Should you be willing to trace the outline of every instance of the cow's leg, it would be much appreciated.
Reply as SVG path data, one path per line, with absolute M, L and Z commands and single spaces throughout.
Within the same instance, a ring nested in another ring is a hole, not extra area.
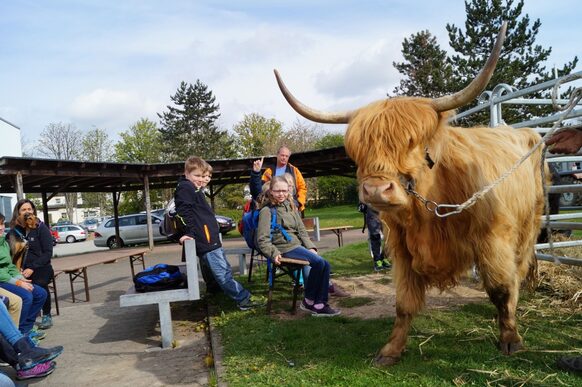
M 413 316 L 421 310 L 424 305 L 426 287 L 421 277 L 412 270 L 410 259 L 403 260 L 393 257 L 394 269 L 394 276 L 396 287 L 396 317 L 390 338 L 388 342 L 380 351 L 375 360 L 375 364 L 379 366 L 389 366 L 398 362 L 405 347 L 411 323 Z
M 508 247 L 499 243 L 495 247 L 479 266 L 481 271 L 486 291 L 490 299 L 497 309 L 498 313 L 498 322 L 500 331 L 499 342 L 500 350 L 505 354 L 509 355 L 523 348 L 522 339 L 518 332 L 516 318 L 516 310 L 519 293 L 520 278 L 517 272 L 515 257 Z

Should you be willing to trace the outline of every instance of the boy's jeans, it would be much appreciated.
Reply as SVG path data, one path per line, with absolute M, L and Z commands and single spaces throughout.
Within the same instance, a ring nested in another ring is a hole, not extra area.
M 247 290 L 238 282 L 233 277 L 231 267 L 225 256 L 222 248 L 219 248 L 202 255 L 202 259 L 206 260 L 217 282 L 224 292 L 227 295 L 233 299 L 239 304 L 250 297 L 250 292 Z

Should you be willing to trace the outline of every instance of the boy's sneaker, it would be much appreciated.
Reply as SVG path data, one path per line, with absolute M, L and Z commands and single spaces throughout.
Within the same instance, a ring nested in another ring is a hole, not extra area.
M 302 301 L 299 306 L 300 309 L 302 310 L 313 314 L 314 312 L 313 308 L 314 309 L 312 305 L 308 305 L 305 301 L 306 300 L 302 300 Z
M 383 264 L 383 260 L 377 260 L 375 261 L 374 262 L 374 271 L 377 272 L 384 270 L 385 270 L 385 268 Z
M 51 315 L 43 315 L 42 318 L 41 322 L 38 326 L 39 329 L 44 330 L 51 328 L 53 325 L 52 319 Z
M 326 305 L 321 309 L 316 309 L 314 306 L 312 309 L 312 316 L 317 317 L 328 317 L 337 316 L 341 314 L 342 313 L 338 310 L 332 309 L 328 304 L 324 304 Z
M 384 259 L 380 262 L 382 262 L 382 267 L 387 270 L 391 269 L 392 265 L 387 261 Z
M 37 330 L 35 326 L 28 334 L 28 335 L 31 339 L 37 343 L 38 343 L 38 341 L 43 339 L 46 337 L 46 333 L 38 330 Z
M 244 301 L 238 304 L 239 309 L 243 311 L 244 311 L 259 307 L 266 305 L 266 301 L 264 297 L 260 296 L 255 296 L 253 295 Z
M 48 361 L 43 363 L 38 364 L 32 368 L 25 370 L 18 370 L 16 373 L 16 380 L 22 380 L 34 378 L 39 378 L 44 377 L 52 373 L 56 367 L 56 363 L 52 361 Z

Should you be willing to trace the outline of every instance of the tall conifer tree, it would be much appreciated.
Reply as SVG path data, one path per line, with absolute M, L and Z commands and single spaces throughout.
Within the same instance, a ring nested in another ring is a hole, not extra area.
M 159 129 L 168 161 L 181 161 L 192 155 L 196 155 L 208 159 L 220 158 L 229 155 L 231 141 L 226 131 L 220 130 L 216 122 L 220 116 L 219 107 L 211 90 L 198 79 L 194 85 L 182 81 L 175 95 L 170 97 L 175 106 L 167 105 L 167 111 L 159 115 L 161 128 Z

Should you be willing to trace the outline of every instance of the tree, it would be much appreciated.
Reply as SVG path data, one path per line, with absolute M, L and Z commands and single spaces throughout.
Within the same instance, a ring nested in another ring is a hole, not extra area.
M 82 140 L 82 158 L 87 161 L 96 162 L 107 161 L 111 160 L 113 154 L 112 149 L 113 144 L 105 130 L 97 128 L 94 128 L 87 131 Z M 83 206 L 87 208 L 98 207 L 101 209 L 101 215 L 106 215 L 107 209 L 111 207 L 111 203 L 108 202 L 106 193 L 96 192 L 84 192 L 82 194 Z
M 280 143 L 287 146 L 293 152 L 302 152 L 316 149 L 315 144 L 321 139 L 323 131 L 321 125 L 297 119 L 293 124 L 290 129 L 284 132 Z
M 449 44 L 455 53 L 445 58 L 435 38 L 427 31 L 421 32 L 404 40 L 402 53 L 406 62 L 393 64 L 406 77 L 394 91 L 399 94 L 435 97 L 461 90 L 471 82 L 482 68 L 490 53 L 503 20 L 508 22 L 506 38 L 496 69 L 485 90 L 492 90 L 496 85 L 504 83 L 521 90 L 552 78 L 553 74 L 542 65 L 548 58 L 551 52 L 551 47 L 546 49 L 534 43 L 541 26 L 539 18 L 532 23 L 528 14 L 522 15 L 524 1 L 520 0 L 514 5 L 514 0 L 465 0 L 466 15 L 465 31 L 451 23 L 446 25 L 449 37 Z M 552 109 L 548 106 L 544 107 L 532 105 L 525 106 L 504 106 L 503 117 L 506 122 L 511 123 L 546 114 Z M 489 123 L 488 112 L 483 111 L 460 120 L 461 125 L 470 126 Z M 569 74 L 576 66 L 578 58 L 574 57 L 572 61 L 565 64 L 557 71 L 560 76 Z M 458 110 L 466 110 L 476 105 L 477 100 Z M 541 92 L 531 97 L 546 97 Z
M 120 133 L 121 140 L 115 144 L 115 153 L 114 157 L 117 162 L 140 163 L 156 163 L 162 161 L 162 145 L 161 136 L 155 123 L 149 119 L 142 118 L 128 129 L 127 131 Z M 145 198 L 142 191 L 130 191 L 123 193 L 119 207 L 122 214 L 139 212 L 145 210 Z M 150 199 L 153 207 L 162 207 L 168 199 L 168 194 L 161 190 L 150 190 Z
M 113 154 L 112 149 L 112 144 L 113 144 L 105 130 L 97 128 L 94 128 L 87 131 L 82 140 L 82 154 L 81 156 L 83 160 L 95 162 L 106 161 L 111 160 Z
M 439 97 L 449 92 L 450 88 L 449 84 L 452 76 L 452 67 L 447 61 L 447 56 L 446 51 L 442 50 L 438 44 L 436 39 L 427 29 L 416 34 L 412 34 L 409 39 L 405 38 L 402 44 L 402 53 L 405 61 L 400 63 L 393 62 L 394 67 L 406 77 L 400 80 L 400 84 L 392 91 L 397 95 L 402 95 L 435 98 L 433 97 Z
M 120 133 L 120 140 L 115 146 L 114 159 L 118 162 L 141 163 L 156 163 L 162 161 L 162 151 L 161 136 L 155 123 L 147 118 L 142 118 L 126 131 Z
M 40 155 L 53 159 L 68 160 L 76 160 L 80 159 L 82 143 L 82 132 L 73 125 L 59 122 L 47 125 L 41 134 L 36 147 L 36 152 Z M 66 209 L 69 219 L 73 219 L 73 215 L 74 209 L 77 204 L 77 193 L 65 193 L 65 197 Z
M 220 130 L 216 122 L 220 116 L 219 107 L 211 90 L 208 90 L 208 86 L 197 80 L 194 86 L 182 81 L 175 95 L 170 97 L 175 106 L 167 106 L 168 111 L 158 115 L 162 126 L 159 130 L 164 146 L 164 150 L 170 161 L 182 161 L 191 155 L 196 155 L 206 159 L 219 158 L 230 152 L 232 145 L 226 131 Z
M 49 123 L 41 133 L 37 142 L 36 151 L 39 155 L 54 159 L 67 160 L 76 160 L 80 159 L 83 135 L 81 131 L 71 124 L 64 124 L 60 122 L 58 123 Z
M 273 118 L 268 119 L 257 113 L 245 114 L 242 120 L 233 126 L 233 131 L 237 134 L 236 143 L 241 157 L 257 156 L 275 153 L 277 146 L 280 142 L 281 137 L 283 133 L 283 124 L 279 121 Z
M 315 181 L 313 192 L 316 202 L 320 204 L 335 203 L 357 203 L 357 181 L 354 177 L 338 176 L 323 176 L 312 179 Z M 344 145 L 344 136 L 341 134 L 327 134 L 319 139 L 314 145 L 315 149 L 324 149 L 336 147 Z
M 453 24 L 446 24 L 451 47 L 458 53 L 450 57 L 454 75 L 453 84 L 454 89 L 460 90 L 473 80 L 483 66 L 492 48 L 498 31 L 504 21 L 508 21 L 507 36 L 495 72 L 486 89 L 491 91 L 497 84 L 506 83 L 520 90 L 552 78 L 552 71 L 547 71 L 543 64 L 548 58 L 551 52 L 551 47 L 546 49 L 534 42 L 541 26 L 540 19 L 536 19 L 530 27 L 530 17 L 526 14 L 521 18 L 524 1 L 520 0 L 514 5 L 514 0 L 465 0 L 466 15 L 465 32 Z M 504 120 L 509 123 L 525 120 L 551 111 L 551 107 L 530 106 L 526 106 L 505 108 L 503 112 Z M 488 115 L 484 112 L 470 117 L 462 123 L 469 125 L 488 124 Z M 565 64 L 557 71 L 560 76 L 569 74 L 576 66 L 578 58 L 574 57 L 572 61 Z M 464 110 L 474 106 L 476 102 L 464 108 Z M 542 97 L 541 93 L 536 97 Z

